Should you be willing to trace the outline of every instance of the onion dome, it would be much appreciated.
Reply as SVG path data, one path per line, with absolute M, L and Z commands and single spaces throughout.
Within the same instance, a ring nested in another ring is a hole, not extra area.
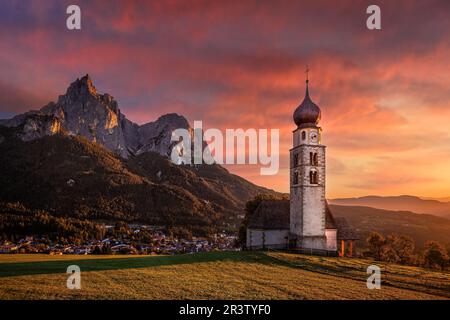
M 312 101 L 309 95 L 309 90 L 308 86 L 309 80 L 306 80 L 306 90 L 305 97 L 302 103 L 298 106 L 294 112 L 293 117 L 295 124 L 299 127 L 306 127 L 311 126 L 315 127 L 319 123 L 321 116 L 321 111 L 319 107 Z

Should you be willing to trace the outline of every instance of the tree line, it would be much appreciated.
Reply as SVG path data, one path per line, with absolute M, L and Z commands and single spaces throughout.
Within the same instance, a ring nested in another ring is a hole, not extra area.
M 372 232 L 366 240 L 369 249 L 363 254 L 366 256 L 370 256 L 375 260 L 408 265 L 421 266 L 429 268 L 444 270 L 450 267 L 450 260 L 448 251 L 444 245 L 436 241 L 428 241 L 426 242 L 422 251 L 416 252 L 416 248 L 414 240 L 411 237 L 403 235 L 393 234 L 386 236 L 378 232 Z
M 112 222 L 114 227 L 106 229 L 102 223 L 80 218 L 52 215 L 46 211 L 38 209 L 31 209 L 18 202 L 12 203 L 8 203 L 0 202 L 0 241 L 9 241 L 16 242 L 28 236 L 32 236 L 56 242 L 62 244 L 82 244 L 89 240 L 101 240 L 107 237 L 113 237 L 120 240 L 125 238 L 131 241 L 150 243 L 154 242 L 154 232 L 148 229 L 140 229 L 139 233 L 135 233 L 126 221 L 116 221 Z M 193 236 L 203 236 L 208 237 L 214 233 L 214 229 L 208 226 L 202 229 L 191 229 L 184 226 L 179 226 L 167 225 L 160 229 L 169 237 L 191 240 Z
M 106 230 L 102 225 L 87 220 L 64 217 L 56 217 L 43 210 L 35 210 L 26 208 L 20 203 L 3 203 L 0 207 L 0 240 L 7 240 L 15 242 L 27 236 L 37 236 L 63 244 L 71 243 L 78 244 L 82 243 L 90 239 L 101 239 L 105 236 Z

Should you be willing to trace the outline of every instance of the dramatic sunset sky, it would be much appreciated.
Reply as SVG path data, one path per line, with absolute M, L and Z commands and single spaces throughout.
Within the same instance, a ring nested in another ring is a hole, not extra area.
M 185 116 L 189 121 L 202 120 L 205 128 L 279 128 L 281 135 L 280 157 L 281 169 L 277 176 L 260 176 L 257 166 L 228 166 L 229 170 L 259 184 L 281 191 L 288 191 L 288 151 L 291 146 L 292 114 L 305 95 L 304 70 L 307 63 L 310 68 L 310 96 L 322 109 L 323 142 L 327 145 L 327 198 L 373 194 L 384 195 L 409 194 L 432 197 L 450 196 L 450 1 L 260 1 L 241 0 L 235 1 L 49 1 L 1 0 L 0 7 L 0 117 L 4 118 L 40 107 L 64 93 L 69 83 L 87 73 L 91 75 L 98 90 L 114 95 L 122 112 L 131 120 L 141 124 L 153 120 L 165 113 L 176 112 Z M 82 31 L 66 30 L 66 9 L 69 4 L 79 4 L 82 12 Z M 371 4 L 379 4 L 382 14 L 382 31 L 369 31 L 366 27 L 366 7 Z

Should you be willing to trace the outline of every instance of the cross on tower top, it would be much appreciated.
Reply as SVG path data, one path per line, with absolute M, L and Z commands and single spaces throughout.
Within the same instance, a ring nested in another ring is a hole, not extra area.
M 310 82 L 309 81 L 309 70 L 310 72 L 308 65 L 306 65 L 306 71 L 305 69 L 306 77 L 306 83 Z
M 306 65 L 306 71 L 305 69 L 306 79 L 306 89 L 305 98 L 308 97 L 309 97 L 309 72 L 310 70 L 308 65 Z

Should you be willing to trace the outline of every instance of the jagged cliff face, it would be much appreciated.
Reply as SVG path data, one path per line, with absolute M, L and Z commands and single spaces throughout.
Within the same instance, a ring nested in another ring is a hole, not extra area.
M 23 123 L 23 130 L 18 134 L 20 138 L 24 141 L 30 141 L 44 136 L 51 135 L 57 133 L 61 131 L 61 121 L 57 117 L 50 115 L 33 114 L 28 116 L 24 118 Z
M 170 142 L 172 131 L 178 128 L 184 128 L 192 131 L 186 119 L 176 114 L 169 114 L 162 116 L 156 121 L 140 126 L 130 121 L 121 113 L 117 103 L 112 96 L 107 93 L 103 94 L 98 93 L 90 77 L 86 75 L 71 84 L 64 95 L 60 95 L 56 103 L 52 102 L 37 111 L 31 111 L 8 120 L 2 120 L 0 124 L 9 127 L 20 127 L 18 136 L 25 142 L 64 131 L 70 135 L 81 135 L 94 142 L 99 143 L 122 157 L 127 158 L 132 154 L 139 154 L 144 152 L 153 151 L 165 156 L 170 156 L 173 145 L 177 142 Z

